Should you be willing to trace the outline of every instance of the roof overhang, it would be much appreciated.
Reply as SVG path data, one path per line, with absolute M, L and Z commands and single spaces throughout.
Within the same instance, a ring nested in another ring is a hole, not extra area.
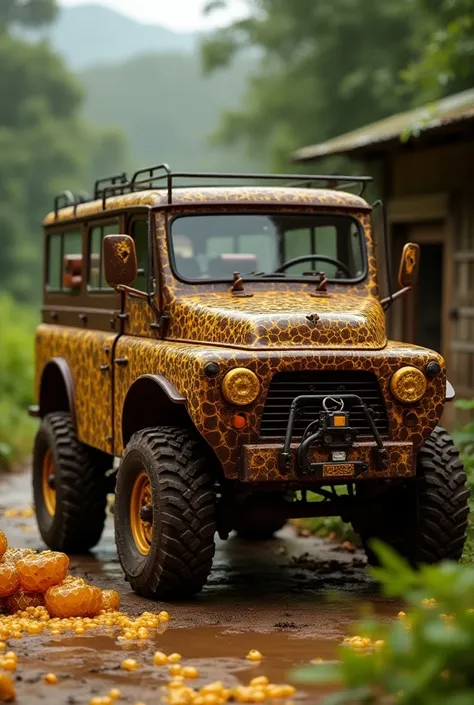
M 310 161 L 336 155 L 345 154 L 352 157 L 368 158 L 377 156 L 391 149 L 403 149 L 412 145 L 443 140 L 457 135 L 474 140 L 474 88 L 451 96 L 430 105 L 397 114 L 316 145 L 301 148 L 292 154 L 292 160 L 298 162 Z

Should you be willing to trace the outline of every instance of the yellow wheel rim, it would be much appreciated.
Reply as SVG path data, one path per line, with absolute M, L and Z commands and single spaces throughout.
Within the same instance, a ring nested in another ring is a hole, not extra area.
M 134 541 L 139 551 L 143 555 L 148 555 L 151 546 L 152 536 L 152 525 L 151 521 L 147 521 L 142 518 L 142 509 L 152 506 L 152 494 L 150 482 L 148 476 L 144 473 L 140 473 L 137 477 L 132 491 L 130 505 L 130 521 L 131 529 Z
M 54 465 L 52 451 L 48 448 L 43 458 L 42 481 L 42 489 L 45 506 L 50 516 L 54 516 L 56 507 L 56 490 L 50 485 L 51 479 L 54 475 Z

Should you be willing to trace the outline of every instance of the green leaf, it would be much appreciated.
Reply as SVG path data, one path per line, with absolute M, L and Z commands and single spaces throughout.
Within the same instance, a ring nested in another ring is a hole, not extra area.
M 292 670 L 290 673 L 290 678 L 292 682 L 302 684 L 329 684 L 340 683 L 342 679 L 342 673 L 340 664 L 323 662 L 325 663 L 314 665 L 310 665 Z

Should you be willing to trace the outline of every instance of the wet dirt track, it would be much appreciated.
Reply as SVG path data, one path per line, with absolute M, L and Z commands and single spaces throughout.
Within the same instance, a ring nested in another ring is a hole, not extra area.
M 202 676 L 191 685 L 200 686 L 215 680 L 222 680 L 229 686 L 245 683 L 254 676 L 264 674 L 274 682 L 288 682 L 288 673 L 292 667 L 308 663 L 312 658 L 335 659 L 339 644 L 350 631 L 350 625 L 366 612 L 369 602 L 373 611 L 389 618 L 397 613 L 400 605 L 382 600 L 367 573 L 363 554 L 344 551 L 335 543 L 314 538 L 299 538 L 289 525 L 271 541 L 250 544 L 232 536 L 227 542 L 218 541 L 213 571 L 208 584 L 200 596 L 186 603 L 154 603 L 136 596 L 125 581 L 115 553 L 112 519 L 108 519 L 103 538 L 92 555 L 71 558 L 71 573 L 80 575 L 103 588 L 115 588 L 121 593 L 121 610 L 133 616 L 145 611 L 169 610 L 171 620 L 166 631 L 142 643 L 118 643 L 113 633 L 87 636 L 39 636 L 10 641 L 10 646 L 18 655 L 17 688 L 19 705 L 41 702 L 86 705 L 93 695 L 106 695 L 110 688 L 117 687 L 123 692 L 121 702 L 160 703 L 160 686 L 166 682 L 166 669 L 152 666 L 152 655 L 157 650 L 182 653 L 184 665 L 196 666 Z M 37 532 L 34 518 L 2 516 L 7 508 L 26 508 L 31 503 L 29 475 L 0 475 L 0 527 L 7 535 L 11 545 L 44 548 Z M 131 674 L 120 669 L 121 660 L 131 657 L 140 661 L 140 668 Z M 259 649 L 265 657 L 261 664 L 251 664 L 244 658 L 249 649 Z M 49 686 L 42 682 L 43 674 L 53 671 L 60 678 L 59 685 Z M 319 695 L 315 691 L 298 694 L 308 703 L 318 702 Z

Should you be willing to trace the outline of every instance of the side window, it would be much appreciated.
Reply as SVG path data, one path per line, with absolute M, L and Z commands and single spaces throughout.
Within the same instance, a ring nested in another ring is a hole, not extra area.
M 80 230 L 73 230 L 56 233 L 48 234 L 47 247 L 47 289 L 51 291 L 73 293 L 78 293 L 81 289 L 83 274 L 82 234 Z
M 88 285 L 90 290 L 101 291 L 113 291 L 106 281 L 104 275 L 102 257 L 102 242 L 104 237 L 109 234 L 115 234 L 119 232 L 119 224 L 115 220 L 113 223 L 94 226 L 89 230 L 89 251 L 90 255 Z
M 135 220 L 132 224 L 131 235 L 135 243 L 137 258 L 138 273 L 137 278 L 133 286 L 138 290 L 146 292 L 147 290 L 148 264 L 148 220 Z

